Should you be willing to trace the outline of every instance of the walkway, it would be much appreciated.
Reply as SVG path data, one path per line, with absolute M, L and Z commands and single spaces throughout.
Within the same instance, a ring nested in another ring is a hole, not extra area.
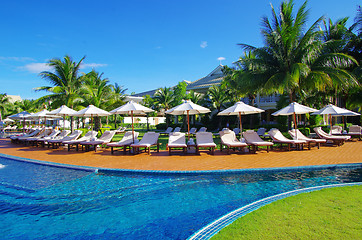
M 269 153 L 262 151 L 255 154 L 234 154 L 228 155 L 224 152 L 216 151 L 215 156 L 209 155 L 206 151 L 202 151 L 200 155 L 190 155 L 184 156 L 180 154 L 169 156 L 166 151 L 161 151 L 160 153 L 152 152 L 150 156 L 144 153 L 137 155 L 123 155 L 122 152 L 117 152 L 111 156 L 110 149 L 106 149 L 95 152 L 85 152 L 72 150 L 69 152 L 65 149 L 61 149 L 49 150 L 46 148 L 26 147 L 20 144 L 12 144 L 8 139 L 0 139 L 0 153 L 27 158 L 52 162 L 82 166 L 88 166 L 102 168 L 133 169 L 150 170 L 171 170 L 175 171 L 214 170 L 255 168 L 286 167 L 333 164 L 362 163 L 362 141 L 354 142 L 348 142 L 340 147 L 324 146 L 320 149 L 312 148 L 312 150 L 294 151 L 272 151 Z

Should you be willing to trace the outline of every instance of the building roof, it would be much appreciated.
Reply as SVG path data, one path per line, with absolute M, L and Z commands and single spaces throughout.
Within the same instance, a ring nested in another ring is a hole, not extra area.
M 223 79 L 224 77 L 224 75 L 222 71 L 223 65 L 219 65 L 218 67 L 214 69 L 211 73 L 206 76 L 195 81 L 190 83 L 187 87 L 187 90 L 192 90 L 207 89 L 212 86 L 215 85 L 219 85 Z
M 15 103 L 17 101 L 22 101 L 22 98 L 20 96 L 16 95 L 6 95 L 10 103 Z

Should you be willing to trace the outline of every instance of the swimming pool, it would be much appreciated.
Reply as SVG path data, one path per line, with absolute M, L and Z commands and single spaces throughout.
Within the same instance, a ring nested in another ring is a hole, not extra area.
M 48 166 L 12 160 L 5 157 L 0 157 L 0 199 L 0 239 L 140 239 L 185 239 L 205 225 L 235 209 L 265 197 L 292 190 L 321 185 L 326 185 L 339 183 L 362 182 L 362 166 L 358 164 L 351 167 L 321 169 L 317 170 L 273 171 L 263 171 L 227 172 L 216 174 L 171 174 L 123 172 L 93 172 Z

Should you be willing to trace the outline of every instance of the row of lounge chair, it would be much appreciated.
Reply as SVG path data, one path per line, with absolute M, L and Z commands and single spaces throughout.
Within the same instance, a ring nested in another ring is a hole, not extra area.
M 151 147 L 156 146 L 156 150 L 159 151 L 159 146 L 158 139 L 161 133 L 151 132 L 147 132 L 139 142 L 138 139 L 139 133 L 129 131 L 125 133 L 121 141 L 117 142 L 110 142 L 117 131 L 105 131 L 101 137 L 97 138 L 97 132 L 93 131 L 88 131 L 83 137 L 79 138 L 82 132 L 78 129 L 72 133 L 68 130 L 59 131 L 45 128 L 41 129 L 35 129 L 27 134 L 10 137 L 13 142 L 22 142 L 29 145 L 57 148 L 62 145 L 66 145 L 69 151 L 74 148 L 78 151 L 80 146 L 88 152 L 92 147 L 95 152 L 98 145 L 105 145 L 111 148 L 112 155 L 119 148 L 125 153 L 132 148 L 134 154 L 145 150 L 149 155 Z M 289 151 L 294 146 L 298 149 L 303 149 L 306 145 L 310 150 L 312 145 L 319 147 L 323 143 L 329 141 L 338 146 L 342 145 L 346 141 L 352 136 L 338 136 L 326 134 L 320 127 L 313 129 L 321 139 L 314 139 L 306 137 L 298 130 L 290 130 L 289 133 L 293 139 L 288 139 L 277 129 L 271 129 L 268 133 L 272 140 L 272 142 L 262 140 L 258 133 L 251 130 L 242 133 L 242 140 L 237 139 L 235 131 L 225 129 L 219 132 L 221 141 L 220 146 L 221 152 L 225 147 L 229 155 L 231 150 L 242 150 L 246 147 L 249 147 L 250 151 L 254 153 L 261 147 L 266 147 L 267 153 L 274 144 L 279 144 L 281 148 L 286 144 Z M 209 132 L 203 131 L 199 131 L 195 133 L 196 139 L 196 143 L 186 143 L 186 134 L 179 132 L 170 132 L 167 147 L 169 154 L 176 149 L 182 149 L 184 153 L 190 147 L 195 147 L 197 153 L 202 149 L 208 149 L 213 155 L 216 145 L 213 140 L 213 134 Z

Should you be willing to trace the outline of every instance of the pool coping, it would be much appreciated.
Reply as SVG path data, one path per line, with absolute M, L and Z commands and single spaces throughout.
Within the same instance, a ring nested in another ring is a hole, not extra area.
M 130 169 L 101 168 L 95 167 L 74 165 L 59 163 L 52 162 L 21 157 L 0 153 L 0 157 L 3 157 L 9 159 L 38 164 L 42 165 L 65 168 L 92 172 L 104 174 L 120 174 L 124 173 L 145 174 L 153 175 L 158 174 L 166 175 L 164 174 L 179 175 L 188 175 L 211 174 L 230 174 L 245 173 L 268 172 L 277 172 L 294 171 L 313 170 L 317 170 L 339 168 L 351 168 L 362 167 L 362 163 L 333 164 L 323 165 L 296 166 L 290 167 L 283 167 L 261 168 L 253 168 L 235 169 L 213 170 L 198 170 L 182 171 L 160 170 L 152 170 Z
M 285 198 L 303 193 L 315 191 L 328 188 L 338 187 L 351 186 L 362 185 L 362 182 L 354 182 L 356 183 L 351 183 L 335 184 L 318 186 L 300 189 L 294 190 L 264 198 L 232 211 L 217 219 L 197 231 L 187 238 L 187 240 L 204 240 L 209 239 L 216 234 L 221 230 L 232 223 L 239 218 L 260 208 L 261 207 L 271 203 L 275 201 L 280 200 Z

